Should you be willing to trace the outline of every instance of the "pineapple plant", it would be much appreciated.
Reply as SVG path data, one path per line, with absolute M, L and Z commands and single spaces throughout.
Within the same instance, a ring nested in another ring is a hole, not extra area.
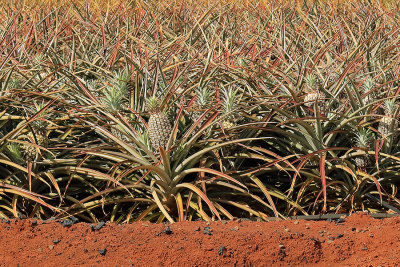
M 111 85 L 107 86 L 105 90 L 104 95 L 105 96 L 103 101 L 108 110 L 113 113 L 117 113 L 123 109 L 123 101 L 127 93 L 128 87 L 128 85 L 125 79 L 127 79 L 127 74 L 121 73 L 117 73 L 114 78 Z
M 39 120 L 35 120 L 32 124 L 32 131 L 27 134 L 26 137 L 30 143 L 33 143 L 39 146 L 46 148 L 48 144 L 47 129 L 48 124 L 46 121 L 39 119 L 44 117 L 43 113 L 38 116 Z M 32 161 L 36 159 L 39 153 L 38 148 L 33 146 L 24 144 L 22 147 L 24 155 L 27 161 Z M 45 106 L 44 102 L 40 103 L 34 102 L 35 107 L 31 110 L 27 111 L 28 116 L 32 116 L 39 112 Z
M 209 109 L 211 106 L 212 102 L 213 92 L 207 88 L 203 87 L 196 90 L 196 99 L 193 111 L 190 116 L 193 121 L 195 122 L 201 117 L 205 110 Z
M 126 71 L 122 71 L 115 73 L 115 77 L 113 82 L 114 86 L 118 88 L 120 90 L 121 94 L 125 95 L 128 92 L 129 88 L 130 74 L 128 70 L 124 70 Z
M 398 134 L 399 123 L 397 119 L 398 118 L 395 118 L 396 111 L 398 108 L 398 106 L 393 99 L 391 100 L 386 100 L 384 103 L 384 111 L 385 115 L 381 118 L 379 123 L 378 130 L 382 135 L 385 139 L 386 138 L 390 135 L 392 135 L 394 140 L 397 138 Z
M 231 88 L 224 90 L 222 100 L 223 98 L 222 105 L 223 105 L 222 112 L 223 118 L 222 125 L 223 129 L 228 129 L 232 128 L 236 125 L 237 117 L 238 116 L 235 116 L 234 112 L 237 107 L 238 96 L 237 95 L 238 90 L 235 90 Z
M 109 112 L 113 114 L 117 114 L 119 112 L 123 110 L 125 97 L 127 93 L 128 89 L 128 85 L 127 80 L 129 80 L 128 72 L 120 72 L 116 74 L 111 86 L 109 86 L 105 89 L 103 102 Z M 130 144 L 129 138 L 123 134 L 123 130 L 121 126 L 118 125 L 111 127 L 111 133 L 119 139 L 124 141 Z
M 150 116 L 148 124 L 148 133 L 150 140 L 152 146 L 154 150 L 158 151 L 160 147 L 166 148 L 169 139 L 171 134 L 172 129 L 171 124 L 165 112 L 161 110 L 160 102 L 157 97 L 152 96 L 147 99 L 146 106 L 147 111 L 150 113 Z
M 108 87 L 105 92 L 104 95 L 105 93 L 104 103 L 109 111 L 113 113 L 116 113 L 122 109 L 122 103 L 124 96 L 118 88 L 114 87 Z
M 357 147 L 365 149 L 369 149 L 371 145 L 371 142 L 373 138 L 373 133 L 368 129 L 363 129 L 356 133 L 355 141 L 356 145 L 356 147 Z M 371 162 L 369 155 L 363 150 L 357 150 L 357 152 L 362 152 L 363 154 L 364 155 L 357 156 L 355 159 L 355 163 L 357 167 L 361 170 L 365 171 L 368 166 Z

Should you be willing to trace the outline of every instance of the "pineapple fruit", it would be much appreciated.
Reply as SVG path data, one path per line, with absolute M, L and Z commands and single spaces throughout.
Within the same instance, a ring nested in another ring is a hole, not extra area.
M 372 132 L 368 129 L 367 130 L 363 129 L 357 133 L 356 134 L 355 143 L 356 141 L 356 146 L 361 148 L 368 149 L 369 149 L 373 136 Z M 355 163 L 357 167 L 361 170 L 365 171 L 368 166 L 371 162 L 369 155 L 363 150 L 359 150 L 356 152 L 363 152 L 363 155 L 357 156 L 355 159 Z
M 319 93 L 315 91 L 314 91 L 307 93 L 307 94 L 304 99 L 304 105 L 311 108 L 314 104 L 315 102 L 319 97 Z
M 171 134 L 172 128 L 169 120 L 165 112 L 161 110 L 160 105 L 160 101 L 155 97 L 149 97 L 147 100 L 147 111 L 150 112 L 150 116 L 148 124 L 148 132 L 151 144 L 154 150 L 158 151 L 159 147 L 167 148 L 166 147 Z
M 316 89 L 317 87 L 317 78 L 312 74 L 308 74 L 305 79 L 306 85 L 306 91 L 307 93 L 304 99 L 304 105 L 309 108 L 314 108 L 314 104 L 317 102 L 319 109 L 320 112 L 325 112 L 326 104 L 327 104 L 325 100 L 320 98 L 322 98 L 322 94 Z M 309 112 L 307 112 L 308 110 L 306 112 L 308 116 L 309 115 L 313 115 Z
M 31 132 L 29 132 L 27 136 L 27 138 L 29 142 L 37 145 L 43 147 L 47 147 L 48 140 L 46 135 L 42 132 L 39 132 L 39 133 L 35 135 Z M 36 159 L 39 154 L 38 148 L 35 147 L 31 145 L 25 145 L 25 143 L 22 147 L 24 152 L 25 157 L 27 161 L 32 161 L 36 160 Z
M 394 140 L 397 138 L 398 134 L 399 123 L 397 119 L 396 117 L 395 119 L 395 114 L 398 107 L 394 100 L 386 100 L 384 103 L 384 109 L 385 115 L 381 119 L 379 123 L 378 130 L 382 135 L 385 139 L 386 138 L 390 135 L 392 135 Z

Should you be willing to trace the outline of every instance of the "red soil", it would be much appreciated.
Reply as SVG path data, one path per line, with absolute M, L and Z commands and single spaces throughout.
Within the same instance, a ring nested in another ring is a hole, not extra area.
M 0 223 L 0 265 L 5 266 L 376 266 L 399 266 L 400 262 L 400 217 L 383 219 L 374 219 L 365 214 L 357 214 L 346 218 L 344 223 L 321 221 L 305 221 L 301 220 L 268 222 L 232 221 L 222 222 L 183 222 L 169 225 L 170 233 L 165 224 L 155 224 L 140 222 L 128 225 L 107 224 L 97 231 L 85 223 L 77 223 L 66 228 L 56 221 L 15 220 Z M 205 227 L 209 227 L 209 234 Z

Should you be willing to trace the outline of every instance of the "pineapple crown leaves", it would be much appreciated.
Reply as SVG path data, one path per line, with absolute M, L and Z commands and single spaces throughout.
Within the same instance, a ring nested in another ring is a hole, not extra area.
M 114 86 L 120 90 L 122 94 L 126 94 L 127 93 L 130 79 L 130 74 L 128 70 L 123 70 L 125 71 L 120 71 L 115 73 L 115 76 L 113 82 Z
M 315 75 L 311 73 L 310 73 L 306 75 L 305 80 L 306 85 L 308 90 L 311 91 L 317 90 L 316 89 L 317 83 L 317 79 Z
M 235 90 L 233 89 L 234 88 L 224 89 L 222 98 L 223 102 L 222 101 L 223 108 L 222 113 L 225 115 L 232 113 L 237 106 L 238 97 L 237 92 L 238 94 L 238 89 Z
M 369 148 L 369 147 L 372 142 L 373 137 L 374 139 L 374 135 L 372 131 L 368 129 L 361 129 L 361 130 L 355 133 L 355 137 L 354 140 L 356 144 L 356 146 L 363 148 Z
M 17 89 L 21 87 L 22 83 L 22 81 L 20 79 L 16 78 L 11 78 L 8 83 L 7 87 L 10 88 L 17 88 Z
M 395 100 L 396 99 L 389 99 L 384 101 L 384 105 L 385 115 L 388 116 L 394 116 L 395 113 L 398 106 Z
M 368 77 L 365 81 L 363 85 L 364 93 L 365 93 L 371 90 L 375 87 L 376 83 L 374 79 L 370 77 Z
M 196 101 L 197 105 L 201 107 L 205 107 L 210 104 L 211 100 L 212 95 L 213 97 L 213 92 L 207 88 L 205 87 L 201 88 L 196 89 L 196 97 L 197 97 Z
M 36 54 L 33 59 L 34 62 L 39 65 L 44 61 L 45 57 L 45 55 L 43 54 Z
M 104 99 L 104 103 L 108 109 L 112 112 L 117 112 L 121 110 L 123 106 L 123 102 L 124 96 L 123 92 L 117 87 L 111 86 L 112 87 L 107 87 L 104 93 L 105 97 Z
M 150 112 L 151 113 L 156 113 L 161 111 L 161 105 L 160 101 L 157 97 L 153 96 L 147 98 L 146 103 L 146 111 Z
M 34 121 L 33 124 L 34 127 L 39 130 L 46 128 L 48 123 L 46 121 L 42 120 L 46 115 L 48 112 L 48 110 L 46 110 L 42 112 L 37 116 L 37 120 Z M 33 108 L 29 108 L 26 112 L 27 116 L 31 117 L 32 116 L 36 114 L 41 110 L 48 104 L 43 101 L 42 102 L 34 101 L 34 106 Z

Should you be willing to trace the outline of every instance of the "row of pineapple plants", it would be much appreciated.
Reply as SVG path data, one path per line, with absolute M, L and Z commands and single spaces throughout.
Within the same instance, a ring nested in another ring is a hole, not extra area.
M 22 216 L 43 218 L 76 216 L 85 221 L 109 220 L 121 223 L 139 220 L 166 221 L 231 219 L 235 217 L 284 218 L 289 215 L 352 212 L 364 209 L 373 212 L 399 212 L 398 177 L 398 114 L 399 28 L 396 7 L 354 1 L 348 4 L 309 2 L 283 5 L 256 3 L 200 3 L 178 2 L 174 4 L 136 1 L 111 4 L 105 8 L 93 0 L 91 4 L 60 2 L 55 6 L 44 2 L 35 7 L 29 3 L 13 3 L 1 11 L 0 41 L 2 45 L 0 74 L 1 86 L 1 174 L 0 217 Z

